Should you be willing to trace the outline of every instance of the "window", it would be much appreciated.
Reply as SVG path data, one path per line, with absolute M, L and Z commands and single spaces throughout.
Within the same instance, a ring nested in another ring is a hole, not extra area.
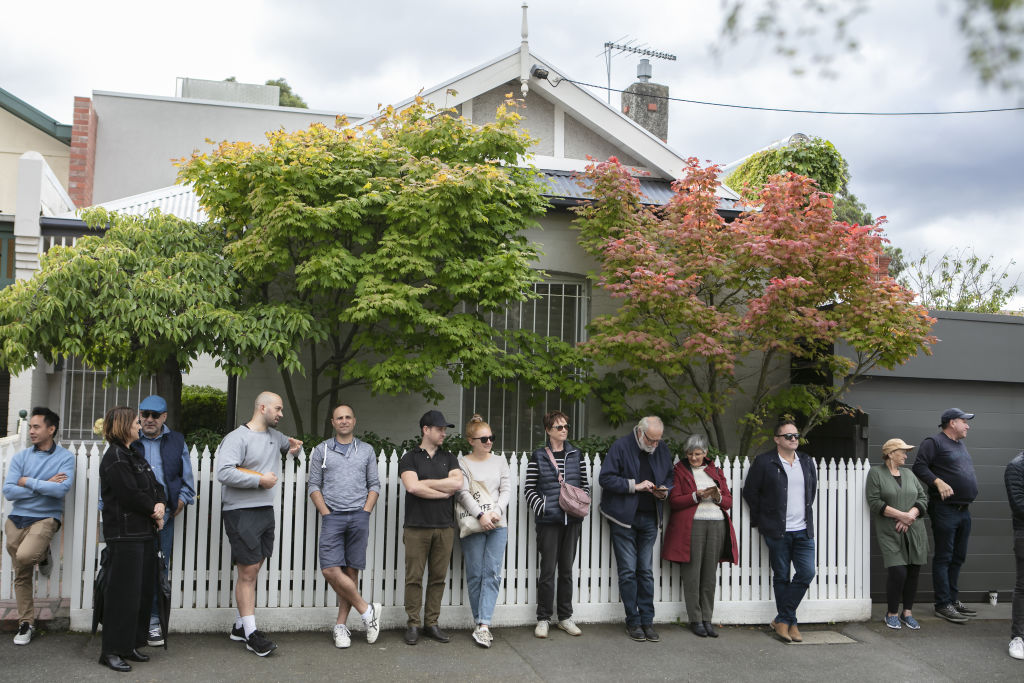
M 155 393 L 156 387 L 153 379 L 145 379 L 128 389 L 111 385 L 104 387 L 103 383 L 107 375 L 105 371 L 92 369 L 75 356 L 64 360 L 61 382 L 61 437 L 64 442 L 75 441 L 102 440 L 102 436 L 95 435 L 92 430 L 96 420 L 103 418 L 109 409 L 121 405 L 137 407 L 142 398 Z
M 571 440 L 583 434 L 584 406 L 582 401 L 563 398 L 559 392 L 542 392 L 539 396 L 523 383 L 518 382 L 511 388 L 505 389 L 494 383 L 489 382 L 485 385 L 464 388 L 462 402 L 462 427 L 474 413 L 479 413 L 495 431 L 495 451 L 531 451 L 544 442 L 543 415 L 550 410 L 559 409 L 569 415 Z M 586 284 L 581 280 L 560 279 L 536 284 L 533 289 L 540 297 L 512 305 L 503 313 L 490 314 L 489 324 L 496 330 L 527 329 L 546 336 L 552 336 L 571 343 L 577 343 L 584 340 L 587 320 L 586 303 Z M 565 372 L 575 374 L 581 372 L 576 368 L 565 368 Z

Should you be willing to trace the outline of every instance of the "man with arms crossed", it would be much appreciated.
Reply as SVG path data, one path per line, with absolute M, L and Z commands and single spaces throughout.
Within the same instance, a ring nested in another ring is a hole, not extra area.
M 420 418 L 421 445 L 404 454 L 399 463 L 399 474 L 406 491 L 404 533 L 406 581 L 405 586 L 405 602 L 408 628 L 405 637 L 406 644 L 415 645 L 421 633 L 442 643 L 448 643 L 451 637 L 439 628 L 440 606 L 453 545 L 453 528 L 455 521 L 452 498 L 462 487 L 462 474 L 457 458 L 442 447 L 446 434 L 446 428 L 453 427 L 438 410 L 430 410 Z M 423 575 L 425 566 L 428 572 L 424 621 L 420 616 L 423 593 Z
M 51 540 L 61 526 L 64 498 L 72 486 L 75 470 L 73 453 L 54 442 L 59 425 L 59 416 L 46 407 L 35 407 L 29 421 L 29 440 L 33 445 L 15 454 L 11 462 L 2 488 L 3 496 L 13 504 L 4 529 L 7 551 L 11 557 L 14 570 L 14 589 L 17 603 L 19 627 L 14 639 L 15 645 L 27 645 L 31 641 L 35 628 L 35 612 L 33 596 L 33 569 L 38 563 L 41 575 L 48 576 L 52 567 L 49 549 Z
M 227 435 L 220 444 L 218 453 L 217 478 L 222 484 L 222 516 L 238 575 L 235 590 L 238 616 L 230 634 L 231 639 L 245 642 L 247 649 L 262 657 L 270 654 L 277 646 L 255 628 L 255 593 L 258 573 L 265 560 L 272 555 L 275 534 L 274 487 L 277 483 L 283 456 L 286 452 L 293 455 L 299 452 L 303 442 L 286 436 L 275 429 L 283 416 L 282 397 L 270 392 L 262 392 L 256 399 L 252 419 Z
M 354 437 L 355 417 L 352 408 L 345 403 L 334 408 L 331 420 L 335 435 L 316 446 L 310 458 L 308 485 L 310 498 L 322 517 L 318 554 L 322 573 L 339 597 L 339 610 L 333 634 L 336 647 L 345 649 L 351 645 L 350 632 L 345 624 L 351 608 L 355 607 L 366 626 L 367 642 L 373 644 L 379 635 L 379 616 L 382 605 L 378 603 L 368 604 L 357 591 L 358 570 L 365 569 L 370 517 L 379 495 L 380 486 L 375 455 L 372 447 Z

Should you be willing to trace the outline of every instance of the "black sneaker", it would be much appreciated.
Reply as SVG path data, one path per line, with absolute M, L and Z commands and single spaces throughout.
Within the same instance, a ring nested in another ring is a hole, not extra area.
M 951 603 L 954 609 L 961 614 L 968 617 L 976 617 L 978 613 L 974 609 L 970 608 L 960 601 L 957 600 Z
M 276 644 L 268 639 L 257 629 L 246 640 L 246 647 L 249 651 L 253 652 L 259 656 L 264 657 L 272 653 L 277 648 Z
M 660 642 L 660 636 L 655 630 L 652 625 L 642 625 L 641 628 L 645 636 L 646 640 L 650 642 Z
M 935 615 L 953 623 L 963 624 L 967 622 L 968 618 L 955 609 L 951 603 L 940 607 L 935 608 Z
M 244 632 L 244 628 L 241 626 L 233 626 L 229 635 L 230 639 L 234 641 L 246 642 L 246 638 Z
M 635 641 L 640 642 L 646 642 L 647 637 L 643 629 L 640 625 L 628 626 L 627 624 L 626 631 L 628 636 Z

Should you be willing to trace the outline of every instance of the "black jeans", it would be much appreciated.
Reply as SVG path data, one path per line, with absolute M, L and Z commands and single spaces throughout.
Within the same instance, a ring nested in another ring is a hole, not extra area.
M 921 565 L 912 564 L 891 566 L 887 568 L 888 575 L 887 580 L 887 592 L 888 614 L 898 614 L 901 598 L 904 611 L 912 610 L 917 590 Z
M 1011 620 L 1012 625 L 1011 638 L 1020 637 L 1024 638 L 1024 529 L 1015 529 L 1014 534 L 1014 551 L 1016 559 L 1016 580 L 1013 593 Z
M 107 543 L 111 550 L 111 563 L 109 569 L 109 582 L 105 591 L 102 636 L 102 654 L 129 655 L 136 647 L 146 644 L 154 591 L 156 563 L 155 539 L 143 541 L 114 541 Z
M 537 620 L 551 620 L 556 599 L 556 585 L 555 578 L 557 570 L 557 613 L 559 621 L 572 618 L 573 579 L 572 571 L 578 549 L 582 526 L 579 522 L 565 525 L 555 525 L 537 524 L 537 546 L 540 556 L 540 568 L 537 591 Z

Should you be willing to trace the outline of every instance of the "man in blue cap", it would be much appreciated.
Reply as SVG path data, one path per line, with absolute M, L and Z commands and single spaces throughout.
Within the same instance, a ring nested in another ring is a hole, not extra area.
M 978 613 L 962 603 L 958 595 L 958 581 L 961 568 L 965 561 L 972 522 L 969 507 L 978 495 L 978 484 L 972 460 L 963 442 L 970 428 L 969 422 L 976 415 L 952 408 L 943 412 L 940 418 L 940 432 L 923 440 L 918 449 L 912 472 L 928 487 L 929 495 L 928 513 L 931 520 L 935 546 L 932 568 L 936 615 L 953 623 L 964 623 Z
M 189 452 L 183 435 L 168 428 L 165 423 L 167 419 L 167 404 L 165 399 L 157 395 L 152 395 L 143 399 L 139 405 L 140 442 L 144 448 L 146 460 L 150 465 L 158 482 L 164 487 L 167 503 L 163 529 L 159 533 L 160 546 L 169 569 L 174 535 L 174 518 L 181 513 L 186 505 L 193 503 L 196 493 Z M 156 594 L 154 591 L 154 602 L 147 642 L 151 646 L 163 645 L 165 635 L 161 632 L 157 610 Z

